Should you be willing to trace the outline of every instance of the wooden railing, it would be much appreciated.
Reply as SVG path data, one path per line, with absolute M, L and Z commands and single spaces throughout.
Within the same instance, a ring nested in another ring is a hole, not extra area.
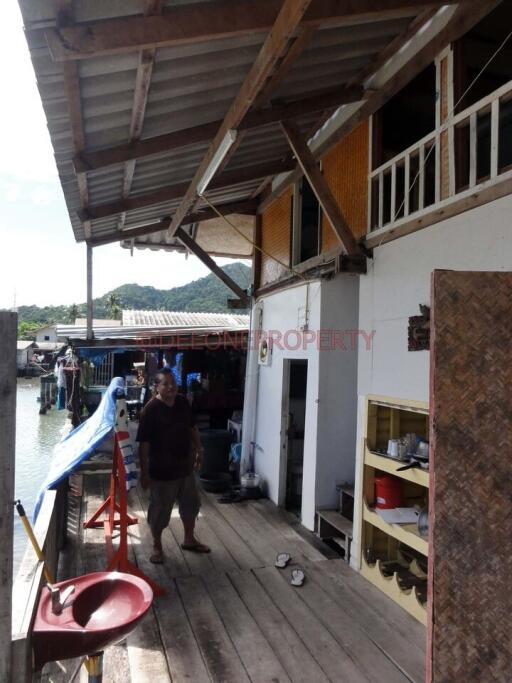
M 29 683 L 32 679 L 32 666 L 31 633 L 41 591 L 44 584 L 43 562 L 39 561 L 32 547 L 28 542 L 13 588 L 12 611 L 12 681 L 19 683 Z M 66 478 L 56 490 L 46 491 L 34 529 L 34 533 L 46 559 L 46 563 L 54 578 L 57 573 L 59 553 L 65 543 L 67 523 L 67 500 L 68 482 Z
M 426 213 L 467 193 L 471 193 L 490 184 L 512 177 L 512 80 L 502 87 L 456 115 L 414 144 L 369 173 L 369 199 L 370 203 L 368 232 L 394 227 Z

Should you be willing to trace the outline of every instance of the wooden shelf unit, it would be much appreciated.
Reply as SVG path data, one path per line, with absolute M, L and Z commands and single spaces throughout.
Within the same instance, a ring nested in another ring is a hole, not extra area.
M 385 576 L 381 568 L 383 562 L 396 560 L 403 545 L 422 556 L 428 558 L 428 541 L 419 534 L 415 524 L 402 525 L 386 523 L 374 509 L 374 496 L 375 474 L 381 472 L 393 475 L 403 480 L 404 506 L 417 504 L 423 506 L 428 501 L 429 471 L 417 468 L 401 471 L 397 470 L 405 464 L 377 453 L 387 450 L 388 439 L 400 438 L 411 431 L 428 441 L 428 404 L 414 401 L 406 401 L 394 398 L 369 395 L 366 401 L 366 422 L 362 485 L 361 574 L 422 623 L 426 624 L 426 610 L 419 598 L 417 589 L 401 589 L 397 575 Z

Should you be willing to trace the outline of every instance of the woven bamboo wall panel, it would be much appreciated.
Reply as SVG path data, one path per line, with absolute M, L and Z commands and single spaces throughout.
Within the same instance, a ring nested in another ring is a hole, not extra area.
M 360 125 L 351 133 L 342 140 L 323 157 L 323 174 L 349 226 L 356 237 L 362 237 L 367 231 L 368 158 L 369 132 L 369 125 L 367 121 Z M 325 216 L 323 216 L 322 233 L 322 254 L 339 246 L 339 242 Z
M 429 592 L 429 651 L 431 657 L 427 679 L 428 683 L 509 683 L 512 679 L 512 643 L 510 618 L 512 613 L 512 348 L 512 273 L 462 272 L 436 271 L 433 276 L 432 293 L 433 308 L 431 350 L 431 419 L 433 484 L 430 489 L 431 566 Z
M 292 190 L 291 188 L 273 202 L 262 215 L 262 249 L 286 264 L 290 265 L 291 221 L 291 206 Z M 262 286 L 273 282 L 288 272 L 285 268 L 265 254 L 261 256 L 261 277 L 260 282 Z

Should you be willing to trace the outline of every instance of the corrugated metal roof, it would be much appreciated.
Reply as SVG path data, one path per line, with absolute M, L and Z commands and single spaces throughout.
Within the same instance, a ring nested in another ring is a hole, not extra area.
M 228 333 L 248 333 L 250 320 L 248 315 L 215 313 L 154 311 L 123 310 L 123 323 L 110 327 L 92 327 L 95 340 L 108 340 L 160 338 L 166 336 L 181 336 L 217 334 Z M 57 325 L 57 335 L 60 337 L 81 340 L 85 340 L 87 331 L 85 325 Z
M 92 323 L 93 327 L 97 328 L 101 328 L 108 327 L 108 328 L 122 325 L 122 320 L 106 319 L 93 319 Z M 76 318 L 74 324 L 75 326 L 82 327 L 86 327 L 87 323 L 87 318 Z
M 34 341 L 30 341 L 20 340 L 22 341 L 17 341 L 17 351 L 23 351 L 33 346 L 35 347 L 36 343 Z
M 47 352 L 60 350 L 64 345 L 59 342 L 36 342 L 37 350 L 45 351 Z
M 266 37 L 266 33 L 255 32 L 157 49 L 142 127 L 141 139 L 221 120 L 238 92 Z M 402 11 L 392 20 L 368 20 L 360 17 L 351 25 L 338 26 L 333 21 L 319 27 L 304 50 L 271 97 L 275 100 L 283 101 L 346 85 L 401 33 L 423 8 Z M 56 2 L 52 0 L 20 0 L 28 42 L 75 238 L 79 241 L 85 238 L 84 226 L 77 214 L 81 207 L 79 188 L 73 165 L 74 148 L 64 80 L 64 65 L 52 60 L 44 35 L 44 28 L 56 27 Z M 96 150 L 130 142 L 130 129 L 140 51 L 77 60 L 80 99 L 86 150 Z M 137 197 L 171 185 L 190 182 L 210 143 L 206 141 L 136 161 L 129 197 Z M 226 166 L 226 171 L 236 170 L 289 156 L 289 150 L 279 126 L 274 124 L 247 132 Z M 91 239 L 117 235 L 119 227 L 126 229 L 155 222 L 173 213 L 179 203 L 179 198 L 124 212 L 118 210 L 90 221 Z M 143 15 L 145 5 L 143 0 L 73 0 L 74 22 L 87 22 L 132 15 Z M 124 164 L 87 172 L 88 206 L 94 206 L 123 200 Z M 207 196 L 217 204 L 250 198 L 260 185 L 261 178 L 210 191 Z M 209 243 L 209 250 L 215 253 L 212 242 L 218 246 L 217 253 L 241 253 L 235 238 L 221 232 Z M 139 238 L 136 244 L 169 247 L 181 245 L 177 240 L 155 241 Z M 309 114 L 298 118 L 297 122 L 305 133 L 312 130 L 316 116 Z M 187 0 L 166 0 L 165 7 L 192 3 Z
M 170 328 L 174 327 L 179 328 L 213 328 L 217 327 L 226 328 L 232 328 L 239 327 L 243 329 L 248 329 L 249 325 L 249 316 L 219 313 L 189 312 L 180 312 L 141 310 L 123 310 L 122 315 L 122 326 L 166 327 Z

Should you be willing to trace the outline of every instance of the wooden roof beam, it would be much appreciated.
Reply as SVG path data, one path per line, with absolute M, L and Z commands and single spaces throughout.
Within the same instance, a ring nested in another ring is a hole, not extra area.
M 293 122 L 282 122 L 281 126 L 291 148 L 321 207 L 339 240 L 349 256 L 361 256 L 362 252 L 339 207 L 320 169 L 298 127 Z
M 171 221 L 171 217 L 153 223 L 133 228 L 128 228 L 115 234 L 100 238 L 92 238 L 88 243 L 92 246 L 100 246 L 125 240 L 128 240 L 161 232 L 167 230 Z M 247 201 L 228 203 L 217 206 L 224 216 L 235 214 L 252 215 L 256 215 L 257 208 L 257 204 L 256 200 L 247 200 Z M 188 214 L 183 224 L 199 223 L 213 219 L 218 218 L 218 214 L 214 210 L 207 207 L 196 212 Z
M 104 55 L 239 36 L 257 32 L 265 33 L 271 30 L 283 5 L 282 0 L 247 0 L 241 3 L 236 0 L 225 0 L 216 3 L 205 2 L 183 5 L 169 8 L 160 15 L 148 16 L 134 15 L 89 22 L 46 30 L 45 35 L 53 61 L 61 61 L 92 58 Z M 351 24 L 367 21 L 373 17 L 388 19 L 410 16 L 423 8 L 455 3 L 456 0 L 431 1 L 427 0 L 338 0 L 313 0 L 309 9 L 300 20 L 304 26 L 344 22 Z
M 67 62 L 63 66 L 64 89 L 67 102 L 68 111 L 72 142 L 75 156 L 85 149 L 85 137 L 82 108 L 78 67 L 76 62 Z M 58 0 L 56 7 L 58 24 L 61 28 L 72 23 L 73 19 L 73 12 L 71 0 Z M 87 177 L 84 173 L 78 173 L 77 178 L 81 210 L 85 210 L 89 202 L 89 197 Z M 86 220 L 82 223 L 86 240 L 91 234 L 90 221 Z
M 78 216 L 82 221 L 99 219 L 129 211 L 183 198 L 190 184 L 186 182 L 164 187 L 152 192 L 128 198 L 124 200 L 89 206 L 86 210 L 78 212 Z M 219 189 L 263 178 L 268 175 L 274 175 L 292 170 L 295 165 L 289 161 L 283 161 L 278 160 L 224 172 L 215 178 L 209 186 L 209 190 Z M 186 218 L 185 214 L 182 220 Z
M 434 60 L 441 50 L 467 32 L 502 1 L 500 0 L 461 0 L 453 15 L 444 28 L 437 33 L 382 86 L 369 95 L 359 109 L 353 114 L 313 152 L 314 158 L 319 159 L 337 142 L 342 139 L 375 112 L 387 101 L 397 93 Z M 260 202 L 258 211 L 262 212 L 293 183 L 297 181 L 303 174 L 299 164 L 293 172 L 289 174 Z M 400 42 L 398 37 L 394 44 L 398 53 L 400 47 Z M 379 64 L 374 65 L 375 73 L 381 66 L 379 58 Z M 409 36 L 406 42 L 415 39 Z
M 242 120 L 263 90 L 269 78 L 272 74 L 280 58 L 286 54 L 290 41 L 310 4 L 311 0 L 284 0 L 278 16 L 257 57 L 239 90 L 224 119 L 222 124 L 197 170 L 173 218 L 167 234 L 171 237 L 181 224 L 186 215 L 197 199 L 199 185 L 230 131 L 238 128 Z
M 142 133 L 149 91 L 155 60 L 156 48 L 147 48 L 140 51 L 139 62 L 136 73 L 130 130 L 130 143 L 139 139 Z M 135 172 L 136 159 L 130 159 L 126 164 L 124 170 L 122 196 L 126 199 L 130 194 Z M 163 0 L 144 0 L 144 16 L 151 16 L 160 14 L 162 10 Z M 124 212 L 119 218 L 118 229 L 122 231 L 126 216 Z
M 186 129 L 142 140 L 135 139 L 128 143 L 107 149 L 92 151 L 83 151 L 74 157 L 75 172 L 80 173 L 101 169 L 109 166 L 163 153 L 201 142 L 207 142 L 213 138 L 223 122 L 219 120 L 214 122 L 203 124 Z M 238 128 L 239 131 L 248 130 L 304 115 L 321 111 L 349 103 L 360 101 L 365 98 L 365 90 L 360 86 L 355 85 L 327 90 L 314 96 L 307 96 L 262 109 L 253 109 L 243 118 Z
M 246 291 L 244 290 L 222 270 L 208 254 L 198 245 L 196 241 L 189 236 L 180 226 L 174 235 L 179 238 L 182 243 L 208 267 L 211 272 L 215 275 L 245 304 L 244 308 L 249 305 L 249 298 Z

